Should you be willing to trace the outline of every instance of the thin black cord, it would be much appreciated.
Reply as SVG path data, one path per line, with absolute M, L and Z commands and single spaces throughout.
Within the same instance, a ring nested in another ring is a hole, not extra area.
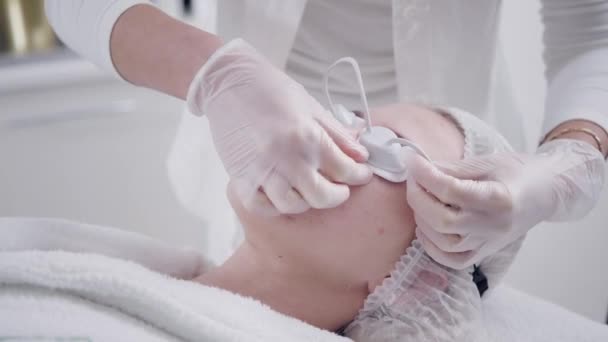
M 192 1 L 190 0 L 183 0 L 183 13 L 186 15 L 191 15 L 192 13 Z

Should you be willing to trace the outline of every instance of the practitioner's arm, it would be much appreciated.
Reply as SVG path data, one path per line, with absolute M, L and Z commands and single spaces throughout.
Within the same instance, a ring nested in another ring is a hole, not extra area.
M 112 72 L 134 84 L 151 88 L 184 99 L 190 81 L 212 53 L 222 44 L 218 37 L 186 24 L 169 16 L 144 0 L 114 0 L 96 1 L 74 0 L 45 0 L 45 9 L 48 20 L 63 43 L 79 54 L 106 70 Z
M 222 45 L 221 40 L 216 36 L 184 23 L 171 17 L 153 6 L 143 4 L 132 7 L 120 16 L 113 29 L 110 41 L 111 58 L 119 74 L 125 79 L 133 84 L 153 89 L 185 100 L 188 88 L 196 73 L 214 51 Z
M 134 84 L 154 89 L 187 100 L 190 111 L 196 115 L 206 115 L 220 159 L 231 178 L 243 185 L 240 193 L 252 209 L 262 212 L 299 213 L 312 207 L 322 209 L 337 206 L 345 201 L 351 193 L 348 185 L 364 184 L 372 178 L 369 168 L 354 161 L 365 161 L 368 152 L 300 85 L 285 74 L 243 40 L 237 39 L 225 45 L 215 36 L 174 19 L 141 0 L 108 0 L 104 1 L 66 0 L 46 0 L 45 5 L 49 21 L 62 40 L 73 49 L 107 70 L 113 71 Z M 260 196 L 259 188 L 264 188 L 264 193 Z

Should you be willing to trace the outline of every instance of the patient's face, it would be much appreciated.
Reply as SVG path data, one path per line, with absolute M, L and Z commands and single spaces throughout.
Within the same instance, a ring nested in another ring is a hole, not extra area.
M 334 209 L 310 210 L 302 214 L 271 217 L 261 217 L 249 212 L 229 193 L 230 200 L 245 229 L 246 239 L 271 255 L 286 262 L 290 262 L 318 277 L 326 277 L 346 286 L 359 286 L 385 277 L 414 238 L 415 223 L 412 212 L 406 200 L 406 182 L 397 184 L 388 182 L 375 176 L 369 184 L 351 188 L 351 196 L 345 203 Z M 415 142 L 434 160 L 459 160 L 463 153 L 463 137 L 452 121 L 429 109 L 412 105 L 398 104 L 372 110 L 373 124 L 390 128 L 398 134 Z

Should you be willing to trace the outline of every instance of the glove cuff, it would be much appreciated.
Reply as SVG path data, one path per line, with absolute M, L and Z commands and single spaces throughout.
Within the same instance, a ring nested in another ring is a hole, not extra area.
M 601 152 L 595 147 L 587 142 L 579 140 L 561 138 L 546 142 L 537 148 L 536 154 L 542 156 L 542 155 L 547 156 L 562 153 L 565 155 L 579 157 L 568 158 L 568 162 L 563 162 L 559 164 L 559 168 L 551 170 L 553 172 L 560 173 L 564 173 L 582 164 L 587 164 L 597 161 L 601 162 L 601 165 L 604 165 L 604 158 Z
M 540 157 L 554 159 L 549 170 L 555 179 L 553 189 L 555 193 L 556 203 L 554 213 L 546 220 L 551 221 L 563 221 L 579 219 L 586 215 L 597 203 L 603 187 L 605 175 L 605 163 L 604 156 L 596 148 L 587 142 L 571 139 L 556 139 L 543 144 L 537 150 L 536 154 Z
M 231 52 L 246 49 L 256 50 L 242 39 L 238 38 L 231 41 L 221 47 L 214 52 L 196 74 L 191 82 L 187 93 L 186 102 L 189 111 L 196 116 L 204 116 L 204 105 L 205 101 L 211 94 L 203 94 L 202 89 L 203 84 L 210 73 L 217 69 L 217 64 L 221 62 L 224 57 Z

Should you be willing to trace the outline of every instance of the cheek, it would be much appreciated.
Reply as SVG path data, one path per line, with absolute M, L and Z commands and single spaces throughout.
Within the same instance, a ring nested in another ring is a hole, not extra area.
M 234 208 L 244 225 L 247 239 L 268 250 L 292 256 L 297 259 L 306 261 L 307 265 L 317 267 L 324 272 L 359 281 L 365 281 L 385 276 L 410 244 L 414 234 L 414 223 L 412 211 L 406 202 L 406 183 L 396 184 L 387 182 L 375 177 L 372 182 L 364 186 L 352 188 L 349 200 L 337 208 L 326 210 L 311 210 L 299 215 L 287 215 L 269 218 L 257 217 L 248 213 L 231 197 Z
M 308 231 L 312 234 L 322 234 L 325 238 L 333 240 L 344 254 L 360 256 L 364 256 L 370 253 L 380 253 L 384 255 L 400 255 L 403 248 L 408 246 L 412 239 L 415 225 L 412 210 L 407 204 L 405 183 L 396 184 L 385 181 L 375 177 L 370 183 L 364 186 L 351 188 L 351 195 L 348 201 L 339 207 L 334 209 L 308 212 L 297 220 L 300 225 L 308 220 L 309 226 Z
M 348 249 L 348 253 L 356 262 L 358 271 L 363 271 L 369 277 L 383 276 L 393 268 L 395 263 L 411 243 L 414 237 L 415 224 L 411 208 L 407 205 L 406 194 L 406 184 L 394 184 L 375 179 L 375 183 L 353 192 L 350 200 L 344 208 L 344 215 L 335 219 L 344 222 L 348 222 L 348 232 L 345 232 L 343 239 L 343 248 Z
M 411 209 L 407 203 L 406 192 L 406 183 L 393 184 L 376 177 L 371 185 L 362 188 L 358 191 L 354 190 L 348 204 L 352 207 L 347 211 L 352 218 L 353 225 L 357 226 L 371 234 L 380 235 L 389 234 L 403 234 L 404 227 L 409 227 L 413 225 L 413 214 Z

